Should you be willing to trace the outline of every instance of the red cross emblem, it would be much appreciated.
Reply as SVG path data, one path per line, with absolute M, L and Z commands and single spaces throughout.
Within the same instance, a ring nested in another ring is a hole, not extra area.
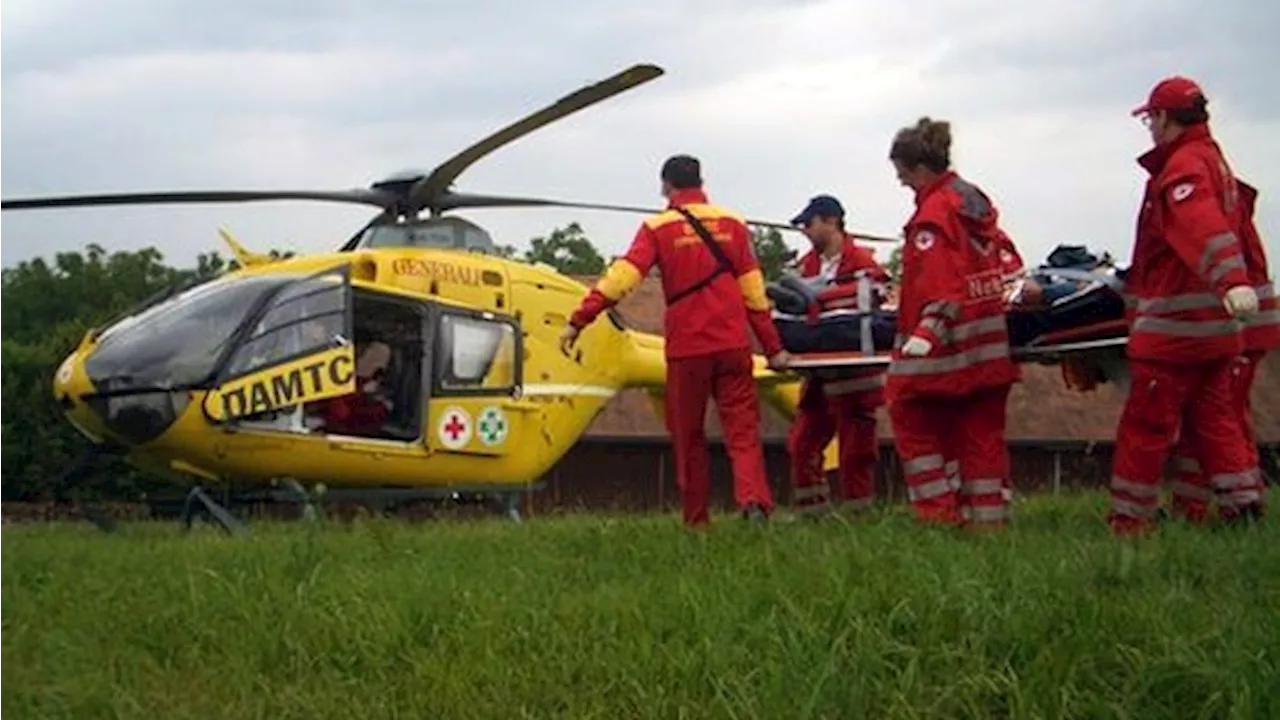
M 451 440 L 457 440 L 462 433 L 466 429 L 466 425 L 462 423 L 456 414 L 451 414 L 448 422 L 444 427 L 445 432 L 449 434 Z

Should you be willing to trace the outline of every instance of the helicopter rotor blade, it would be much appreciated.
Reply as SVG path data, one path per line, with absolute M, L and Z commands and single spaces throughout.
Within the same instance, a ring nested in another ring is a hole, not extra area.
M 562 207 L 648 214 L 656 214 L 662 212 L 664 208 L 566 201 L 537 198 L 449 192 L 442 195 L 439 201 L 439 209 L 499 207 Z M 788 224 L 757 220 L 749 218 L 745 220 L 748 225 L 765 227 L 785 231 L 799 232 L 799 228 Z M 852 237 L 871 242 L 900 243 L 901 239 L 886 236 L 847 231 Z
M 396 199 L 393 195 L 375 190 L 362 189 L 339 191 L 191 191 L 151 192 L 53 196 L 1 200 L 0 208 L 4 210 L 33 209 L 60 207 L 145 204 L 222 203 L 279 200 L 310 200 L 351 203 L 372 205 L 386 209 L 396 206 Z
M 586 86 L 535 112 L 491 134 L 458 153 L 437 167 L 431 174 L 415 183 L 408 196 L 407 207 L 410 215 L 424 208 L 439 209 L 436 201 L 443 196 L 458 176 L 477 161 L 498 149 L 546 125 L 661 76 L 664 72 L 663 68 L 650 64 L 637 64 L 599 82 Z

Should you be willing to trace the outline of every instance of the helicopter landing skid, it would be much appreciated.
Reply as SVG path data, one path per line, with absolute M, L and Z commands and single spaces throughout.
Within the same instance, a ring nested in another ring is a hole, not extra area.
M 190 530 L 197 510 L 197 504 L 231 536 L 240 536 L 248 533 L 248 527 L 206 493 L 202 487 L 197 485 L 190 490 L 183 505 L 181 516 L 181 521 L 185 530 Z

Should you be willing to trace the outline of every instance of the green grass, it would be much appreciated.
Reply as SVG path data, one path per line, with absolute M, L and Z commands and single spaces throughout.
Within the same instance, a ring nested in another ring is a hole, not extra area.
M 12 717 L 285 718 L 475 717 L 688 718 L 1280 718 L 1280 524 L 1217 532 L 1170 524 L 1145 542 L 1113 541 L 1101 523 L 1102 497 L 1091 496 L 1021 502 L 1016 527 L 1002 536 L 966 536 L 914 527 L 901 507 L 866 525 L 792 524 L 753 529 L 721 514 L 708 533 L 685 533 L 674 518 L 535 518 L 520 527 L 500 520 L 465 523 L 256 524 L 249 538 L 229 539 L 208 528 L 184 537 L 174 526 L 134 525 L 111 537 L 87 525 L 6 527 L 3 538 L 3 711 Z

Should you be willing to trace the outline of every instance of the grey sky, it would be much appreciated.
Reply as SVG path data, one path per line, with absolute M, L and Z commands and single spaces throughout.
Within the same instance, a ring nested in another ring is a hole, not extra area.
M 991 194 L 1028 261 L 1039 262 L 1055 244 L 1084 242 L 1127 258 L 1143 176 L 1133 159 L 1147 147 L 1146 131 L 1128 114 L 1160 76 L 1184 72 L 1200 81 L 1210 96 L 1215 129 L 1237 171 L 1263 191 L 1258 220 L 1272 257 L 1280 256 L 1280 97 L 1268 72 L 1280 62 L 1280 52 L 1267 34 L 1280 26 L 1280 6 L 1261 0 L 1239 0 L 1210 7 L 1185 0 L 1065 1 L 1049 4 L 987 0 L 919 0 L 903 3 L 712 0 L 694 3 L 444 2 L 306 2 L 200 3 L 183 0 L 11 0 L 2 7 L 3 196 L 172 189 L 347 188 L 405 168 L 429 169 L 460 148 L 524 114 L 635 62 L 657 62 L 668 75 L 535 133 L 481 161 L 459 179 L 457 189 L 613 203 L 658 205 L 656 168 L 669 153 L 690 152 L 702 158 L 711 198 L 755 217 L 785 221 L 815 192 L 841 196 L 859 229 L 894 236 L 910 213 L 910 195 L 897 184 L 885 156 L 892 133 L 924 114 L 953 121 L 955 167 Z M 372 214 L 367 207 L 292 202 L 5 212 L 1 247 L 4 266 L 97 242 L 113 250 L 158 246 L 174 264 L 221 246 L 215 230 L 223 224 L 252 248 L 283 247 L 309 253 L 338 245 Z M 623 251 L 641 217 L 593 211 L 482 210 L 465 213 L 511 245 L 577 219 L 606 255 Z M 788 244 L 801 249 L 803 237 L 788 233 Z

